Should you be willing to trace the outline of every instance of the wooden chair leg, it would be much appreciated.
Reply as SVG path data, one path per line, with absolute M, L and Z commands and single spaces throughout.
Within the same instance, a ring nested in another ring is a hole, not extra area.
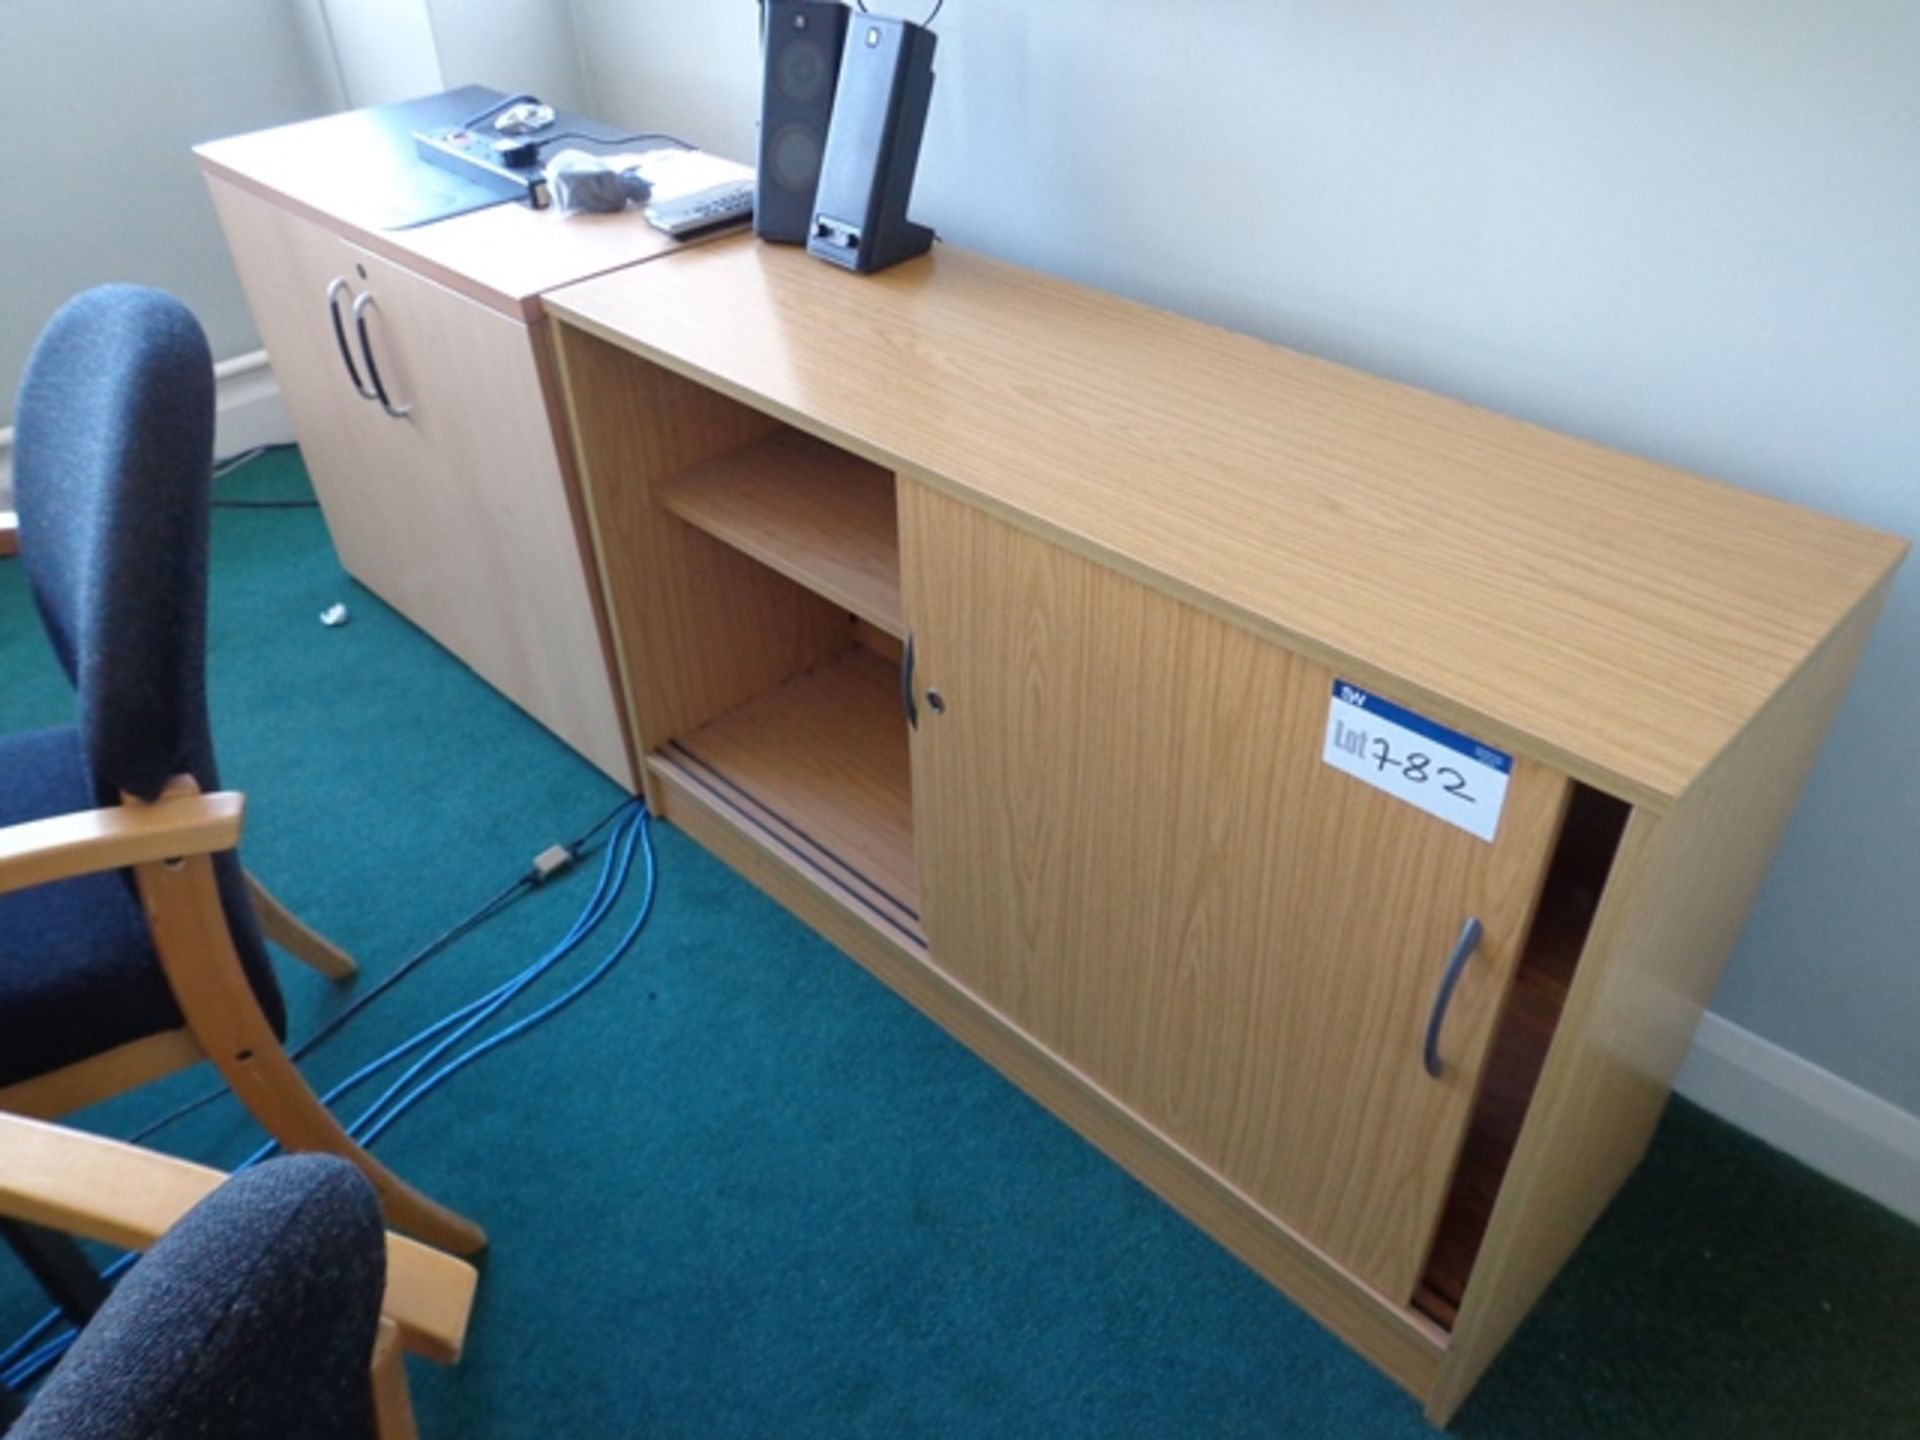
M 397 1325 L 390 1319 L 383 1317 L 380 1322 L 372 1359 L 372 1386 L 374 1406 L 374 1433 L 378 1440 L 418 1440 Z
M 203 855 L 134 866 L 134 872 L 152 938 L 171 989 L 191 1031 L 234 1092 L 275 1140 L 290 1151 L 326 1151 L 352 1161 L 377 1189 L 389 1225 L 455 1254 L 473 1254 L 487 1245 L 482 1229 L 406 1184 L 353 1140 L 312 1091 L 269 1027 L 241 967 L 219 900 L 211 859 Z
M 248 892 L 262 930 L 266 937 L 327 978 L 337 982 L 349 980 L 357 974 L 357 965 L 349 955 L 301 921 L 288 909 L 249 871 L 243 871 Z

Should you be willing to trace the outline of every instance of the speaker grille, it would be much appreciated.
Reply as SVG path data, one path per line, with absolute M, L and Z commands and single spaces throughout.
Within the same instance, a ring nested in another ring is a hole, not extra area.
M 801 123 L 793 123 L 781 127 L 774 135 L 768 148 L 767 159 L 774 181 L 783 188 L 811 191 L 817 180 L 823 153 L 823 137 L 817 126 Z
M 830 121 L 851 7 L 836 0 L 767 0 L 754 226 L 756 234 L 769 241 L 803 243 L 811 225 L 816 186 L 824 163 Z
M 812 38 L 791 38 L 782 44 L 775 63 L 775 84 L 781 96 L 796 103 L 808 103 L 819 97 L 833 78 L 834 68 L 824 46 Z

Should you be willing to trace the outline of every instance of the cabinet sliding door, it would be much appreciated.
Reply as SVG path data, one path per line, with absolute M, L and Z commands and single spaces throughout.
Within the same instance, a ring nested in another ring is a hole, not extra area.
M 902 480 L 900 518 L 904 584 L 921 702 L 912 755 L 916 839 L 931 962 L 1342 1267 L 1398 1303 L 1412 1295 L 1444 1201 L 1486 1054 L 1566 804 L 1567 781 L 1522 759 L 1514 762 L 1495 839 L 1488 842 L 1322 762 L 1333 672 L 929 488 Z M 1430 1073 L 1422 1051 L 1443 975 L 1470 921 L 1480 927 L 1437 1036 L 1439 1075 Z

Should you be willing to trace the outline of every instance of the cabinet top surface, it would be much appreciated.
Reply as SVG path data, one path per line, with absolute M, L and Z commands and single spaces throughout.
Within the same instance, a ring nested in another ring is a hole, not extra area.
M 1115 297 L 948 247 L 877 276 L 857 277 L 794 250 L 740 239 L 570 286 L 546 297 L 550 313 L 874 460 L 941 486 L 1182 598 L 1307 652 L 1348 676 L 1630 799 L 1655 803 L 1680 795 L 1832 630 L 1893 570 L 1908 547 L 1898 538 Z
M 531 318 L 538 314 L 537 297 L 550 289 L 671 252 L 681 245 L 646 222 L 636 208 L 613 214 L 563 215 L 554 207 L 538 211 L 510 202 L 408 229 L 384 229 L 366 219 L 368 194 L 395 166 L 425 163 L 392 152 L 391 139 L 365 111 L 352 111 L 202 144 L 194 151 L 204 171 L 281 202 L 364 246 L 501 310 Z

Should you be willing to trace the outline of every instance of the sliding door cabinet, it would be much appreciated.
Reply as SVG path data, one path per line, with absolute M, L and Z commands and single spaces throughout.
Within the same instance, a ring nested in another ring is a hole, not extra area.
M 549 296 L 598 559 L 656 809 L 766 889 L 1447 1421 L 1636 1165 L 1905 543 L 946 246 L 880 277 L 852 277 L 790 248 L 741 242 L 603 277 Z

